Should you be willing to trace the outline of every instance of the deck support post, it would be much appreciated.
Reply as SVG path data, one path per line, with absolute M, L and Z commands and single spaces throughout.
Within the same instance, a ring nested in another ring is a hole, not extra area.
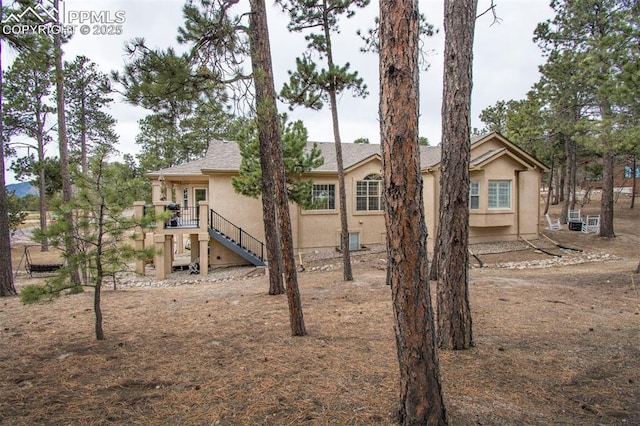
M 198 233 L 199 247 L 199 265 L 200 263 L 199 274 L 202 275 L 208 275 L 209 255 L 209 251 L 208 249 L 209 245 L 210 237 L 208 233 Z

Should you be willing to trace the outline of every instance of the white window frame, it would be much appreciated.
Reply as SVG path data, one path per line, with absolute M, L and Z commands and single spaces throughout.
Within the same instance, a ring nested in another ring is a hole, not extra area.
M 469 206 L 470 210 L 478 210 L 480 207 L 480 182 L 476 180 L 477 181 L 470 181 L 469 190 Z M 475 200 L 475 205 L 473 204 Z
M 363 180 L 356 181 L 356 212 L 368 212 L 366 211 L 378 212 L 382 211 L 382 179 L 380 175 L 376 173 L 367 175 Z
M 336 201 L 335 194 L 336 184 L 313 184 L 312 192 L 312 196 L 313 210 L 335 210 Z M 326 191 L 326 195 L 322 194 Z
M 488 183 L 488 195 L 487 199 L 488 203 L 488 209 L 511 209 L 512 201 L 512 180 L 490 180 Z

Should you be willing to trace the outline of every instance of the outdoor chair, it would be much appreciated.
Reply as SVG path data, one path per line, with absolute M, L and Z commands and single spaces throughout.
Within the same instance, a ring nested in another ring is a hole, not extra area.
M 546 219 L 548 224 L 547 230 L 551 230 L 552 231 L 561 229 L 560 219 L 552 220 L 549 215 L 548 213 L 544 215 Z
M 600 215 L 587 215 L 585 220 L 582 225 L 582 232 L 585 233 L 591 233 L 589 232 L 599 233 L 600 226 L 599 221 L 600 223 Z
M 567 222 L 569 223 L 574 222 L 582 222 L 581 211 L 581 210 L 577 209 L 579 210 L 569 210 L 568 213 L 568 218 Z

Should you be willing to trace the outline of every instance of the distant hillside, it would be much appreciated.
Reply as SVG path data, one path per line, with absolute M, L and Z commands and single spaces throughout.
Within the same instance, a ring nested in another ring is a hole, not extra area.
M 6 186 L 8 192 L 14 191 L 17 196 L 21 198 L 25 196 L 30 194 L 34 195 L 38 195 L 38 189 L 27 182 L 22 183 L 10 184 Z

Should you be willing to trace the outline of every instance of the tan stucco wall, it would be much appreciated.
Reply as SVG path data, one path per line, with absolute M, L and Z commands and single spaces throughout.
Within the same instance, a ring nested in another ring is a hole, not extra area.
M 470 210 L 470 243 L 477 243 L 501 240 L 516 240 L 520 236 L 530 237 L 537 234 L 537 220 L 539 185 L 539 173 L 531 171 L 520 171 L 523 166 L 506 155 L 487 165 L 482 172 L 471 172 L 471 180 L 477 180 L 480 185 L 480 198 L 479 209 Z M 511 207 L 506 209 L 488 209 L 488 185 L 490 180 L 511 180 Z
M 504 148 L 504 144 L 496 137 L 484 141 L 480 144 L 473 145 L 471 151 L 471 158 L 478 157 L 481 153 L 485 153 L 491 150 L 495 150 L 499 149 Z
M 483 226 L 470 226 L 470 242 L 475 243 L 502 240 L 516 240 L 519 234 L 526 238 L 533 238 L 537 235 L 539 210 L 538 200 L 540 177 L 539 171 L 515 172 L 523 166 L 506 155 L 487 165 L 484 170 L 471 172 L 471 179 L 480 181 L 480 209 L 471 212 L 471 223 L 479 221 Z M 291 205 L 291 213 L 294 248 L 303 253 L 322 248 L 333 248 L 339 246 L 340 225 L 338 184 L 336 176 L 317 175 L 312 178 L 316 184 L 336 184 L 336 208 L 330 211 L 322 210 L 306 211 L 295 205 Z M 212 208 L 260 240 L 264 241 L 261 200 L 242 196 L 234 192 L 230 182 L 231 174 L 211 176 L 209 185 L 210 203 Z M 347 173 L 345 177 L 349 231 L 360 233 L 362 246 L 385 243 L 384 212 L 355 212 L 356 182 L 373 173 L 380 173 L 381 163 L 377 158 Z M 439 171 L 423 173 L 423 197 L 425 205 L 425 217 L 428 233 L 428 246 L 431 251 L 436 234 L 439 193 Z M 512 180 L 511 209 L 489 210 L 487 204 L 489 180 Z M 496 148 L 487 143 L 482 148 Z M 497 222 L 499 226 L 491 226 Z
M 469 239 L 470 243 L 476 243 L 500 240 L 512 240 L 517 239 L 518 231 L 518 208 L 519 181 L 514 169 L 522 166 L 508 157 L 504 156 L 487 165 L 482 173 L 472 173 L 472 180 L 478 180 L 480 187 L 480 202 L 479 209 L 470 210 L 470 228 Z M 511 207 L 503 209 L 488 209 L 488 187 L 491 180 L 504 180 L 511 181 Z
M 428 234 L 427 241 L 427 247 L 429 251 L 432 251 L 434 244 L 434 240 L 436 236 L 436 226 L 438 219 L 439 191 L 439 172 L 432 173 L 422 172 L 423 184 L 423 196 L 425 220 Z
M 215 240 L 211 239 L 209 241 L 209 262 L 212 267 L 218 267 L 242 265 L 250 265 L 250 263 Z
M 334 248 L 339 246 L 340 225 L 339 206 L 339 192 L 337 176 L 329 176 L 318 175 L 313 177 L 315 184 L 335 184 L 336 205 L 334 210 L 304 210 L 293 203 L 290 207 L 294 245 L 295 249 L 304 252 L 320 248 Z M 249 198 L 236 193 L 231 184 L 231 174 L 214 174 L 209 177 L 209 202 L 211 208 L 258 239 L 264 242 L 264 235 L 261 200 Z M 355 212 L 355 201 L 356 182 L 373 173 L 380 173 L 381 165 L 380 160 L 374 159 L 347 173 L 345 179 L 349 232 L 360 232 L 360 241 L 363 246 L 384 243 L 384 212 Z
M 470 211 L 470 243 L 517 239 L 519 235 L 528 238 L 536 238 L 538 233 L 539 210 L 540 170 L 527 170 L 526 166 L 505 154 L 483 166 L 483 170 L 471 170 L 471 180 L 480 181 L 480 209 Z M 209 186 L 207 194 L 209 207 L 262 242 L 266 241 L 263 225 L 261 200 L 243 196 L 235 192 L 231 184 L 232 173 L 212 173 L 208 177 L 208 185 L 201 181 L 183 182 L 176 188 L 188 187 L 191 198 L 195 187 Z M 294 248 L 302 253 L 321 248 L 339 247 L 340 224 L 339 205 L 339 192 L 337 175 L 317 173 L 310 176 L 316 184 L 335 184 L 336 208 L 330 211 L 325 210 L 305 211 L 293 203 L 290 207 Z M 348 170 L 345 178 L 349 231 L 360 233 L 360 242 L 363 246 L 385 243 L 384 212 L 356 212 L 356 182 L 373 173 L 381 173 L 381 162 L 377 156 L 373 158 Z M 431 252 L 437 231 L 440 171 L 436 170 L 423 171 L 423 193 L 425 217 L 428 231 L 428 247 Z M 489 210 L 487 206 L 489 180 L 512 180 L 511 209 Z M 210 260 L 212 266 L 226 266 L 246 263 L 243 259 L 212 240 L 210 244 Z M 500 149 L 505 146 L 497 137 L 475 147 L 472 151 L 472 157 L 476 157 L 487 151 Z M 154 196 L 158 196 L 159 182 L 155 181 Z M 181 203 L 181 192 L 178 192 L 177 202 Z
M 339 247 L 341 224 L 340 220 L 339 191 L 337 176 L 325 177 L 313 177 L 314 183 L 319 184 L 335 184 L 336 202 L 335 209 L 330 211 L 324 210 L 305 210 L 295 207 L 299 218 L 297 247 L 303 252 L 318 248 L 330 248 Z M 348 224 L 349 232 L 356 232 L 360 234 L 360 244 L 364 246 L 383 243 L 385 230 L 384 223 L 384 211 L 357 212 L 355 196 L 356 192 L 356 182 L 363 179 L 368 175 L 373 173 L 380 174 L 381 162 L 377 159 L 373 159 L 354 170 L 347 172 L 345 178 L 345 187 L 348 217 Z
M 541 175 L 539 170 L 528 170 L 519 162 L 507 155 L 504 155 L 487 164 L 480 170 L 471 170 L 470 175 L 470 181 L 479 181 L 480 187 L 479 208 L 470 210 L 470 226 L 469 233 L 470 243 L 478 243 L 505 240 L 517 240 L 519 236 L 526 238 L 536 238 L 538 234 L 539 202 L 539 195 Z M 437 229 L 437 212 L 439 208 L 439 181 L 440 173 L 438 169 L 431 176 L 423 174 L 425 185 L 424 193 L 425 197 L 425 215 L 429 232 L 428 247 L 432 251 Z M 488 209 L 488 184 L 490 180 L 508 180 L 512 181 L 511 190 L 511 209 Z M 472 151 L 472 157 L 476 157 L 490 150 L 496 150 L 505 147 L 496 137 L 483 143 Z M 432 199 L 432 211 L 427 200 Z M 431 190 L 434 197 L 429 198 Z
M 540 197 L 541 175 L 535 171 L 524 171 L 519 173 L 520 181 L 519 187 L 520 191 L 519 200 L 520 198 L 519 235 L 527 239 L 538 237 L 540 212 Z
M 360 232 L 360 243 L 365 246 L 384 243 L 386 233 L 384 215 L 384 211 L 356 211 L 356 190 L 357 182 L 363 180 L 368 174 L 376 174 L 381 175 L 382 163 L 378 158 L 375 158 L 348 172 L 345 179 L 349 232 Z M 334 232 L 334 238 L 339 239 L 339 232 Z
M 234 190 L 231 183 L 231 174 L 217 174 L 210 176 L 209 182 L 209 207 L 245 231 L 261 241 L 264 241 L 264 234 L 262 214 L 262 204 L 260 198 L 256 199 L 238 194 Z

